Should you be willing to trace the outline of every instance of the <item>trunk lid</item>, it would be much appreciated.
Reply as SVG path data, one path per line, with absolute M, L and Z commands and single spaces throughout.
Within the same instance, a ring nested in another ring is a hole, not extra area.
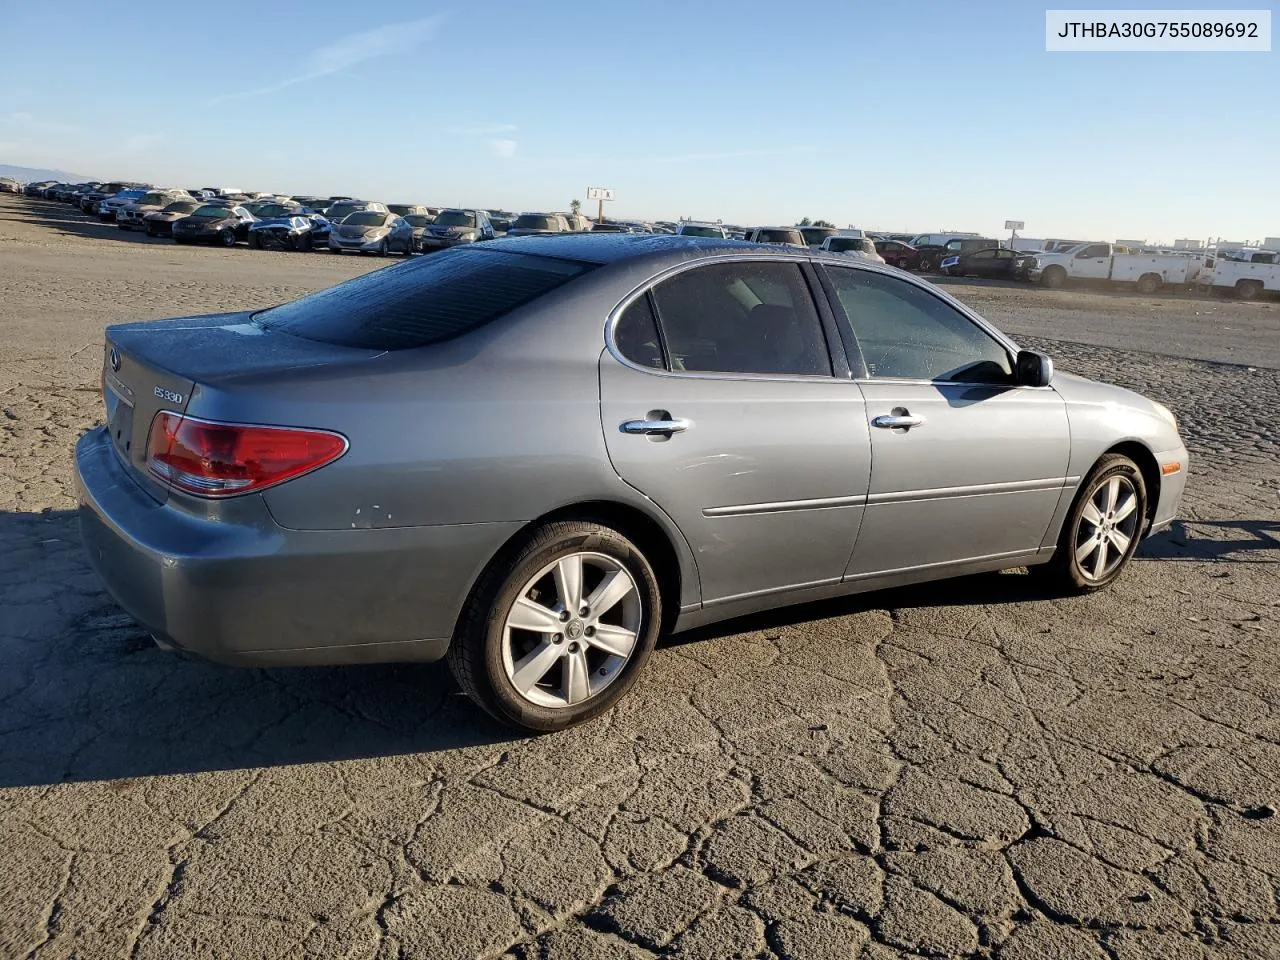
M 148 473 L 146 466 L 147 440 L 153 418 L 159 411 L 187 412 L 193 397 L 203 393 L 204 388 L 247 378 L 266 377 L 301 368 L 378 357 L 382 351 L 341 347 L 265 330 L 250 322 L 251 312 L 116 325 L 107 328 L 103 367 L 103 389 L 107 424 L 115 449 L 140 485 L 158 501 L 163 502 L 170 496 L 168 487 Z

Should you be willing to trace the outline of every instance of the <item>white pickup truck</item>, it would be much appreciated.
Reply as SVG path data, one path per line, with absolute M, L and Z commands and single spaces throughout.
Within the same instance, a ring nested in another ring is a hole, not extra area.
M 1280 255 L 1272 251 L 1249 252 L 1248 259 L 1231 257 L 1217 259 L 1213 267 L 1202 272 L 1198 282 L 1202 285 L 1222 289 L 1233 289 L 1238 298 L 1244 300 L 1258 299 L 1264 291 L 1280 293 L 1280 259 Z
M 1036 255 L 1036 261 L 1028 273 L 1029 278 L 1052 288 L 1061 287 L 1068 279 L 1113 281 L 1119 283 L 1135 283 L 1141 293 L 1153 293 L 1165 285 L 1183 285 L 1191 283 L 1204 264 L 1203 257 L 1176 255 L 1116 253 L 1112 244 L 1095 242 L 1078 244 L 1051 252 Z

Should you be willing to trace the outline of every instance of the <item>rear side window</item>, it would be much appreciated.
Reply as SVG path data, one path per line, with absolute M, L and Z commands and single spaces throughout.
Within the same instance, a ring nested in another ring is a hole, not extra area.
M 615 343 L 622 355 L 632 362 L 642 366 L 658 369 L 665 367 L 656 319 L 647 293 L 630 304 L 619 318 L 614 333 Z
M 484 325 L 590 271 L 595 265 L 544 257 L 467 248 L 451 250 L 367 274 L 287 304 L 259 312 L 253 318 L 262 327 L 321 342 L 370 349 L 393 350 L 419 347 L 449 339 Z
M 795 264 L 764 261 L 723 263 L 690 269 L 658 284 L 653 292 L 672 371 L 828 376 L 833 372 L 821 324 L 800 268 Z

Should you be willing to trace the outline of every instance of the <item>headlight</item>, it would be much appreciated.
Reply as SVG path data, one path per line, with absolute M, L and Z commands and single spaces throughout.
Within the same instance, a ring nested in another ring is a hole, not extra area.
M 1178 428 L 1176 417 L 1170 408 L 1156 401 L 1150 401 L 1157 414 L 1168 422 L 1176 432 Z
M 369 232 L 365 237 L 366 240 L 378 240 L 386 237 L 389 233 L 389 229 L 385 228 L 382 228 Z

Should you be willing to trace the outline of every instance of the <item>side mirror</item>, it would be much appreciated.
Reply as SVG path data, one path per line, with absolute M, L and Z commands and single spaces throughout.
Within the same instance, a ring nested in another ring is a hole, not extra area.
M 1019 385 L 1035 387 L 1049 386 L 1054 372 L 1052 360 L 1045 354 L 1033 351 L 1020 350 L 1016 358 L 1016 378 Z

